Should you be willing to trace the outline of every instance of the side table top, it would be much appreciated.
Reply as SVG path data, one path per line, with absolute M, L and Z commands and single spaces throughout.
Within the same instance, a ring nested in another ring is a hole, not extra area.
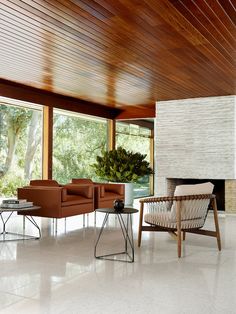
M 113 214 L 130 214 L 137 213 L 138 211 L 137 209 L 129 207 L 126 207 L 122 210 L 118 210 L 120 211 L 113 209 L 115 208 L 99 208 L 95 210 L 98 212 Z
M 36 210 L 42 208 L 39 206 L 32 206 L 30 207 L 14 208 L 8 208 L 0 207 L 0 212 L 6 212 L 10 211 L 8 212 L 19 211 L 17 212 L 23 211 L 27 211 Z

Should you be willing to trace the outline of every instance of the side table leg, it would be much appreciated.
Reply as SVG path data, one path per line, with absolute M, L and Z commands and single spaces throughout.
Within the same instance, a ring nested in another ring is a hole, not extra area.
M 95 246 L 94 252 L 94 256 L 97 257 L 96 252 L 98 243 L 100 239 L 101 235 L 103 231 L 109 216 L 109 213 L 106 213 L 103 221 L 102 226 L 99 233 Z
M 13 212 L 12 211 L 4 222 L 4 220 L 1 212 L 0 214 L 3 226 L 3 230 L 1 234 L 6 234 L 7 233 L 6 230 L 6 225 L 11 216 L 12 216 Z
M 127 253 L 127 237 L 129 233 L 129 220 L 130 216 L 129 218 L 130 215 L 128 213 L 127 218 L 127 230 L 125 243 L 126 251 Z
M 131 214 L 128 214 L 127 221 L 127 225 L 125 225 L 125 223 L 121 215 L 119 215 L 117 216 L 121 218 L 119 219 L 122 231 L 122 233 L 124 229 L 124 233 L 123 233 L 125 241 L 126 248 L 126 252 L 129 256 L 130 258 L 130 262 L 134 262 L 134 246 L 133 237 L 132 222 L 132 218 Z M 127 247 L 128 241 L 131 249 L 132 254 L 131 258 L 127 251 Z M 130 226 L 130 237 L 128 231 Z
M 131 240 L 132 246 L 131 244 L 132 254 L 132 261 L 134 261 L 134 246 L 133 235 L 132 220 L 132 216 L 133 215 L 129 214 L 130 218 L 129 222 L 130 220 L 130 226 Z
M 27 218 L 38 230 L 39 234 L 39 238 L 41 238 L 41 232 L 40 228 L 35 220 L 32 216 L 25 216 L 25 218 Z
M 126 229 L 125 224 L 121 215 L 122 214 L 117 214 L 118 219 L 121 229 L 124 239 L 125 243 L 125 251 L 127 254 L 127 227 Z

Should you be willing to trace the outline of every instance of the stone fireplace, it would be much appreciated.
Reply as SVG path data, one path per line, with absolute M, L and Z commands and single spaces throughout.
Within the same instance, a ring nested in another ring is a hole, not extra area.
M 221 97 L 210 97 L 158 102 L 156 112 L 157 116 L 156 121 L 155 144 L 155 195 L 169 195 L 173 193 L 176 185 L 200 183 L 210 181 L 215 185 L 214 192 L 217 196 L 218 209 L 236 213 L 236 96 L 223 96 Z

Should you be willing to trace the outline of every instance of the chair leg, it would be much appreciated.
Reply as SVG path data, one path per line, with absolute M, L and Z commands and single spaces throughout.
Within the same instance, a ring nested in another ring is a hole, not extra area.
M 180 259 L 181 255 L 181 231 L 179 232 L 178 230 L 177 235 L 178 249 L 178 256 Z
M 176 204 L 177 223 L 177 248 L 178 256 L 180 259 L 181 255 L 181 214 L 180 201 L 177 201 Z
M 142 246 L 141 245 L 142 229 L 141 225 L 140 227 L 139 225 L 138 238 L 138 247 Z
M 213 200 L 213 206 L 214 218 L 216 233 L 217 243 L 219 251 L 221 251 L 221 243 L 220 232 L 218 218 L 217 205 L 215 197 Z
M 138 235 L 138 247 L 142 246 L 141 245 L 142 229 L 143 213 L 143 203 L 141 203 L 140 210 L 139 226 Z
M 94 224 L 96 227 L 96 209 L 94 212 Z

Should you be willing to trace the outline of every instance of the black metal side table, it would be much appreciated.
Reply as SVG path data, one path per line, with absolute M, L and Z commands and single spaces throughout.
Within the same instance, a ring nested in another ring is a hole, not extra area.
M 102 259 L 110 260 L 114 261 L 129 262 L 131 263 L 134 262 L 134 244 L 133 240 L 132 219 L 132 214 L 133 214 L 139 211 L 138 210 L 133 208 L 125 208 L 121 211 L 118 211 L 113 208 L 99 208 L 101 209 L 96 209 L 97 212 L 101 212 L 106 214 L 105 215 L 100 232 L 99 233 L 95 246 L 94 253 L 95 258 Z M 124 251 L 110 254 L 102 255 L 97 255 L 97 247 L 107 221 L 110 214 L 116 215 L 118 219 L 124 239 L 124 244 L 125 248 Z M 115 259 L 116 254 L 117 255 L 122 255 L 122 254 L 126 255 L 128 259 Z M 127 215 L 127 221 L 126 224 L 123 218 L 122 215 Z M 130 246 L 131 252 L 131 256 L 128 250 L 128 246 Z
M 0 207 L 0 218 L 2 222 L 3 229 L 0 233 L 0 242 L 12 241 L 25 240 L 36 239 L 40 239 L 41 237 L 41 232 L 40 228 L 32 216 L 25 214 L 24 213 L 23 224 L 23 234 L 10 232 L 6 230 L 6 225 L 8 221 L 11 217 L 14 212 L 19 212 L 23 211 L 23 212 L 40 209 L 40 206 L 31 206 L 33 207 L 15 208 L 8 208 Z M 39 235 L 38 236 L 26 235 L 25 232 L 25 218 L 31 222 L 38 230 Z M 20 236 L 18 238 L 8 239 L 6 239 L 6 235 Z M 4 220 L 2 213 L 9 213 L 8 217 Z

